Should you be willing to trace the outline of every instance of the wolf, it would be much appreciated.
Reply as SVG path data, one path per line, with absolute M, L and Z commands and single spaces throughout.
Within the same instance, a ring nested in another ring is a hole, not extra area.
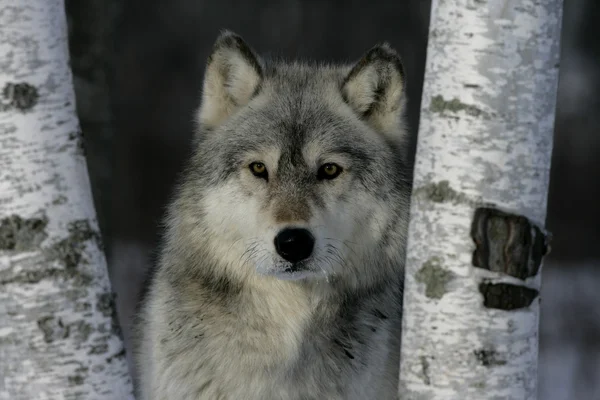
M 245 399 L 251 400 L 360 399 L 398 399 L 403 270 L 411 183 L 406 159 L 405 74 L 398 53 L 385 42 L 372 47 L 356 63 L 332 64 L 262 58 L 236 33 L 224 31 L 219 34 L 206 66 L 200 105 L 196 117 L 195 150 L 179 182 L 165 217 L 165 230 L 156 266 L 139 307 L 134 355 L 137 367 L 136 390 L 140 400 Z

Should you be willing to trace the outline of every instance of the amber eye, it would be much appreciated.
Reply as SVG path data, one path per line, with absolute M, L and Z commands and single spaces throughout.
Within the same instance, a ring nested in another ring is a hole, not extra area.
M 254 162 L 249 165 L 250 170 L 253 174 L 258 177 L 262 178 L 267 179 L 267 171 L 266 167 L 263 163 L 259 162 Z
M 326 163 L 321 166 L 318 171 L 317 178 L 320 180 L 326 179 L 329 180 L 334 179 L 339 176 L 342 171 L 342 168 L 336 164 L 332 163 Z

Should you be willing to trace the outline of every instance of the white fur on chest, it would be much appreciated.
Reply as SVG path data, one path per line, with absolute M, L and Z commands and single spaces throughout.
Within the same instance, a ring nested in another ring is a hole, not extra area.
M 231 398 L 262 399 L 282 387 L 281 383 L 289 366 L 297 361 L 303 333 L 311 313 L 312 301 L 301 289 L 282 282 L 269 288 L 257 287 L 245 294 L 240 311 L 234 314 L 220 313 L 218 309 L 199 307 L 198 312 L 207 314 L 198 320 L 202 324 L 185 328 L 191 332 L 178 342 L 170 343 L 170 349 L 164 343 L 145 342 L 146 352 L 150 358 L 147 366 L 142 365 L 142 375 L 155 377 L 152 383 L 154 394 L 146 399 L 227 399 Z M 166 330 L 173 312 L 155 300 L 148 308 L 148 312 L 153 315 L 147 336 L 150 340 L 171 335 Z M 285 393 L 281 392 L 274 397 L 285 399 Z M 182 351 L 175 350 L 178 345 Z M 194 328 L 199 332 L 194 335 Z
M 299 361 L 300 351 L 315 302 L 301 290 L 282 282 L 282 287 L 273 287 L 266 291 L 259 289 L 247 293 L 246 304 L 240 313 L 203 316 L 201 322 L 206 325 L 188 327 L 191 336 L 168 344 L 145 341 L 147 362 L 142 367 L 142 379 L 151 379 L 152 394 L 142 395 L 141 400 L 172 399 L 176 400 L 229 399 L 267 400 L 271 399 L 294 400 L 301 398 L 321 398 L 346 400 L 371 398 L 384 399 L 395 389 L 388 384 L 394 381 L 394 377 L 389 375 L 389 339 L 392 332 L 387 329 L 381 329 L 371 338 L 369 355 L 365 361 L 368 367 L 357 374 L 353 374 L 343 377 L 345 393 L 341 396 L 336 389 L 328 393 L 319 392 L 315 387 L 314 397 L 305 397 L 312 388 L 289 373 Z M 159 338 L 172 335 L 166 331 L 173 312 L 155 300 L 147 310 L 154 315 L 148 328 L 148 338 Z M 310 380 L 321 381 L 328 376 L 309 375 Z M 200 332 L 194 345 L 194 327 Z

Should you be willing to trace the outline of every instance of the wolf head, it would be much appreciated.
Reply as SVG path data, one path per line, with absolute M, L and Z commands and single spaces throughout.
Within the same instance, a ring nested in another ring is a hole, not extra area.
M 316 65 L 262 60 L 238 35 L 224 31 L 217 40 L 206 67 L 201 106 L 197 115 L 197 149 L 188 169 L 170 218 L 181 231 L 179 237 L 217 265 L 242 278 L 271 276 L 287 280 L 333 278 L 356 284 L 360 281 L 379 279 L 389 273 L 396 273 L 403 260 L 410 184 L 404 163 L 406 131 L 403 122 L 405 96 L 403 68 L 397 53 L 385 43 L 372 48 L 354 65 Z

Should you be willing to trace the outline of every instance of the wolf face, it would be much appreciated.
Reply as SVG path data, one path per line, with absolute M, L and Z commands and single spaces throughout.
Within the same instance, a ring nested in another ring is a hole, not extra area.
M 186 182 L 175 207 L 187 210 L 175 226 L 187 226 L 188 233 L 210 250 L 208 256 L 225 263 L 229 273 L 243 278 L 271 276 L 286 280 L 334 278 L 350 283 L 378 278 L 403 258 L 404 229 L 410 185 L 403 162 L 405 129 L 402 123 L 405 99 L 403 70 L 398 55 L 386 43 L 372 48 L 355 65 L 327 66 L 262 60 L 239 36 L 226 31 L 218 39 L 207 65 L 201 105 L 197 116 L 198 130 L 197 151 L 188 169 Z

